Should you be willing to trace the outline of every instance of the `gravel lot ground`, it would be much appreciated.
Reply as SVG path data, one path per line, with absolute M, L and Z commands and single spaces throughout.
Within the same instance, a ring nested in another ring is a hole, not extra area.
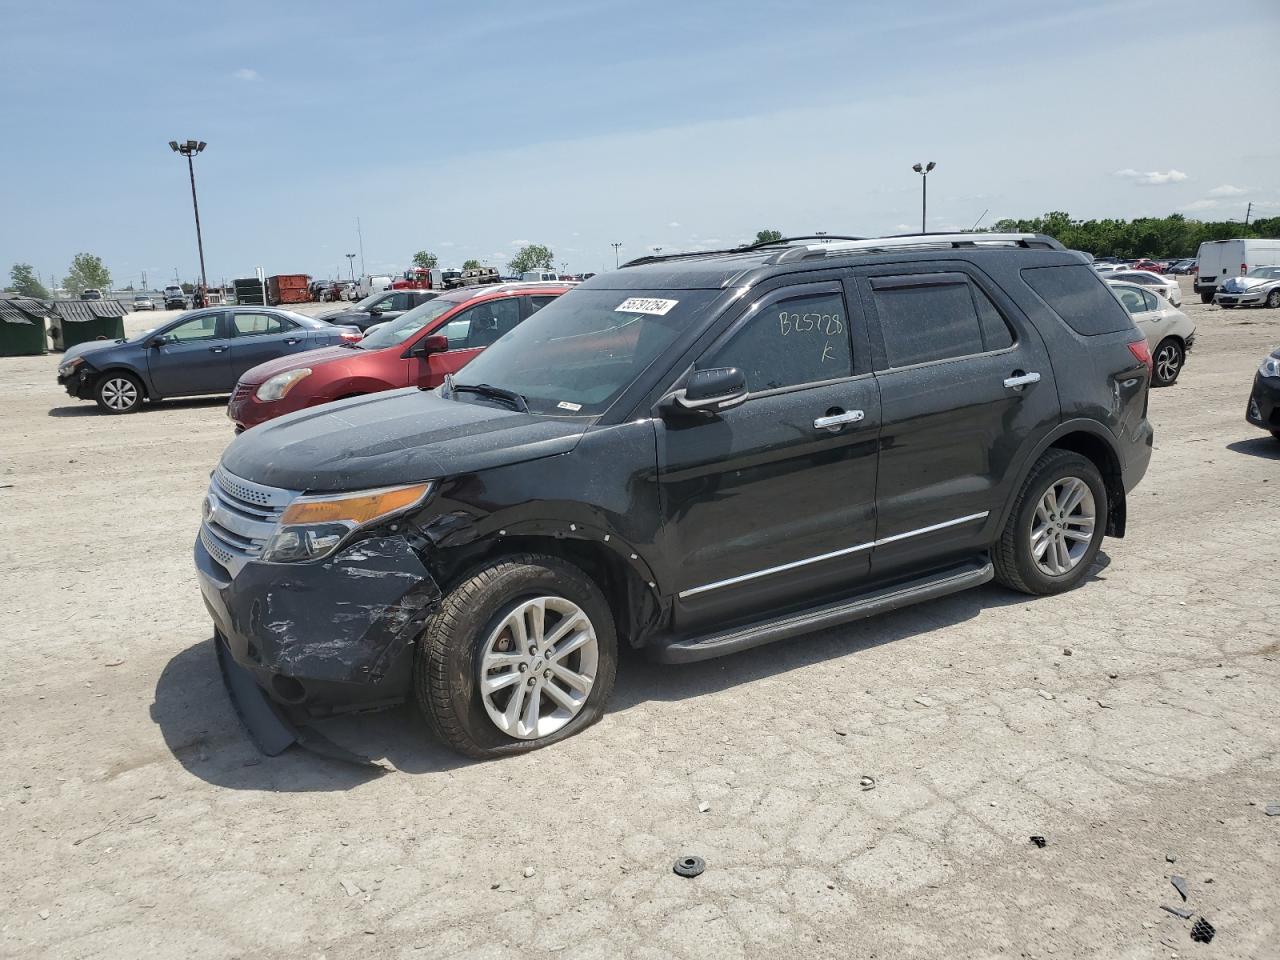
M 1130 504 L 1128 538 L 1108 541 L 1090 583 L 1063 597 L 1031 599 L 991 587 L 720 661 L 670 668 L 626 657 L 604 722 L 556 748 L 501 762 L 466 763 L 432 743 L 413 709 L 330 722 L 325 730 L 340 743 L 388 760 L 396 770 L 377 777 L 301 751 L 262 759 L 244 735 L 223 691 L 189 557 L 208 473 L 232 434 L 221 401 L 172 402 L 116 419 L 66 397 L 53 382 L 58 356 L 0 359 L 0 729 L 0 955 L 32 957 L 683 957 L 1280 957 L 1280 817 L 1265 816 L 1264 804 L 1280 801 L 1280 446 L 1242 419 L 1255 367 L 1280 341 L 1280 312 L 1206 308 L 1187 295 L 1200 337 L 1179 385 L 1151 395 L 1157 454 Z M 1186 877 L 1189 906 L 1218 929 L 1212 945 L 1192 943 L 1189 923 L 1159 909 L 1182 904 L 1168 877 Z M 672 875 L 672 862 L 686 852 L 706 857 L 707 871 L 694 881 Z

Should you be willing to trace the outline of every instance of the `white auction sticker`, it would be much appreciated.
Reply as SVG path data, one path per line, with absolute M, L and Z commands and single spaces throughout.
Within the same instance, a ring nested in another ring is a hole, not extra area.
M 664 316 L 678 304 L 679 300 L 673 300 L 653 298 L 629 298 L 621 303 L 614 311 L 652 315 Z
M 581 404 L 574 403 L 566 401 L 562 401 L 557 404 L 558 408 L 574 412 L 581 410 L 582 406 Z

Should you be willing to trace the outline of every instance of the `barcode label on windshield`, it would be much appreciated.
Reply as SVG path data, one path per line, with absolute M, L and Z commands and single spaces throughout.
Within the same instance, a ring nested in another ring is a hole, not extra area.
M 629 298 L 621 303 L 614 312 L 622 312 L 664 316 L 680 301 L 654 298 Z

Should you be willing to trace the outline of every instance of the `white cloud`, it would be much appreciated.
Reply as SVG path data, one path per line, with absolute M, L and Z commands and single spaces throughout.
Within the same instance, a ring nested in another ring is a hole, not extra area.
M 677 228 L 681 227 L 681 223 L 674 221 L 668 223 L 668 228 Z
M 529 245 L 531 241 L 523 239 L 509 241 L 512 246 L 522 247 Z
M 443 241 L 439 243 L 440 247 L 444 248 L 448 248 L 456 246 L 456 243 L 452 241 Z
M 1184 205 L 1178 209 L 1188 211 L 1196 211 L 1212 209 L 1221 206 L 1221 201 L 1214 199 L 1200 199 Z
M 1131 168 L 1126 168 L 1115 172 L 1115 176 L 1131 180 L 1140 185 L 1162 185 L 1181 182 L 1188 179 L 1188 174 L 1173 168 L 1166 172 L 1155 171 L 1141 172 Z
M 252 68 L 243 67 L 233 72 L 232 76 L 237 79 L 248 82 L 252 82 L 261 79 L 260 74 Z
M 1247 191 L 1243 188 L 1228 184 L 1224 184 L 1213 188 L 1209 192 L 1210 196 L 1225 197 L 1231 197 L 1244 195 Z

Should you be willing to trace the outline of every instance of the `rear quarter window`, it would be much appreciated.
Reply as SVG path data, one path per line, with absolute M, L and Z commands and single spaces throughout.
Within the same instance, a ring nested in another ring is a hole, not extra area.
M 1086 265 L 1070 265 L 1023 268 L 1020 273 L 1023 280 L 1051 310 L 1079 335 L 1090 336 L 1121 332 L 1132 329 L 1134 324 L 1120 303 L 1093 269 Z

